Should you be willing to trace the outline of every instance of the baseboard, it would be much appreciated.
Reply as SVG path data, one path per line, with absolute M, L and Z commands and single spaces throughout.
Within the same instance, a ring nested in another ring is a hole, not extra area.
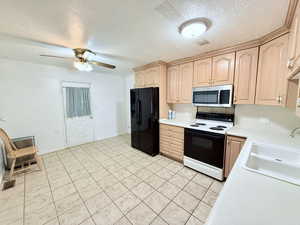
M 39 152 L 39 155 L 44 155 L 51 154 L 51 153 L 64 150 L 64 149 L 76 146 L 78 146 L 83 145 L 88 143 L 84 143 L 82 144 L 71 146 L 65 146 L 63 147 L 50 150 L 47 150 L 49 151 L 43 153 Z M 124 133 L 120 133 L 116 135 L 103 137 L 99 138 L 96 138 L 93 142 L 104 140 L 110 138 L 116 137 L 118 136 L 127 135 L 131 133 L 125 132 Z

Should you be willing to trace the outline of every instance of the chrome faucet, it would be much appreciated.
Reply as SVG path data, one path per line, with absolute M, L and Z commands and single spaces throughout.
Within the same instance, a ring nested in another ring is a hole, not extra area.
M 296 127 L 298 128 L 293 129 L 290 134 L 290 137 L 294 138 L 295 136 L 296 131 L 299 130 L 300 130 L 300 127 Z

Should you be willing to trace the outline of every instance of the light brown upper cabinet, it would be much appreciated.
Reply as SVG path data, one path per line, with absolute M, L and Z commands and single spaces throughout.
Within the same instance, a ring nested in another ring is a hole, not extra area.
M 159 83 L 160 67 L 158 66 L 150 68 L 146 70 L 145 69 L 144 76 L 144 83 L 146 87 L 152 87 L 159 86 Z
M 179 101 L 179 96 L 178 92 L 179 88 L 179 66 L 172 66 L 167 69 L 167 103 L 175 103 Z
M 193 62 L 189 63 L 187 63 L 179 65 L 169 67 L 168 69 L 167 76 L 167 102 L 170 103 L 191 103 L 192 101 L 192 92 L 193 70 Z
M 256 97 L 255 104 L 270 105 L 285 106 L 287 94 L 287 66 L 286 68 L 287 57 L 288 35 L 284 35 L 276 39 L 261 46 L 260 50 L 259 59 L 258 72 L 256 93 Z
M 214 57 L 213 56 L 212 63 L 212 84 L 215 85 L 224 85 L 233 84 L 234 78 L 235 57 L 235 53 L 231 53 L 222 55 Z
M 288 73 L 291 75 L 293 75 L 298 68 L 299 70 L 300 64 L 300 17 L 300 4 L 298 4 L 294 17 L 291 28 L 290 33 L 289 41 L 288 60 L 288 65 L 287 63 L 288 69 Z
M 194 62 L 194 68 L 193 83 L 193 87 L 209 86 L 211 85 L 212 73 L 212 58 L 207 58 L 209 59 L 199 60 Z
M 255 100 L 256 79 L 257 77 L 258 54 L 258 47 L 244 50 L 236 52 L 235 76 L 234 77 L 234 104 L 254 104 Z
M 138 88 L 144 87 L 145 83 L 145 81 L 144 77 L 145 71 L 138 71 L 140 72 L 136 72 L 135 75 L 135 87 Z
M 186 63 L 179 66 L 180 70 L 179 93 L 180 91 L 180 103 L 192 103 L 192 91 L 193 73 L 194 68 L 193 65 L 194 65 L 192 61 L 191 63 Z
M 160 118 L 167 118 L 168 114 L 169 107 L 167 103 L 167 66 L 165 62 L 161 61 L 156 61 L 149 64 L 134 68 L 133 69 L 135 73 L 135 87 L 137 88 L 141 88 L 158 87 L 159 89 L 159 96 L 160 114 Z

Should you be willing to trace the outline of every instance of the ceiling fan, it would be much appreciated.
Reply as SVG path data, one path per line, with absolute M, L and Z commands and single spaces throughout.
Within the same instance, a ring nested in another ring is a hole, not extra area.
M 116 66 L 101 62 L 92 60 L 89 60 L 88 58 L 91 54 L 93 55 L 97 55 L 96 53 L 89 49 L 81 48 L 75 48 L 73 50 L 75 57 L 74 63 L 74 67 L 81 71 L 88 71 L 88 72 L 93 70 L 92 64 L 95 65 L 111 69 L 115 69 L 116 67 Z M 64 59 L 66 58 L 68 59 L 70 57 L 66 57 L 50 55 L 43 54 L 39 56 L 48 57 L 60 58 Z

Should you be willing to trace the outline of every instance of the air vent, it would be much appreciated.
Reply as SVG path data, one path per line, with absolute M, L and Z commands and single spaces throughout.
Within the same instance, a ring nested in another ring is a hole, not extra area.
M 210 42 L 206 40 L 201 40 L 196 43 L 200 46 L 208 45 Z
M 173 22 L 177 20 L 181 19 L 182 16 L 168 0 L 166 0 L 163 2 L 155 8 L 156 11 L 164 17 L 169 20 Z

